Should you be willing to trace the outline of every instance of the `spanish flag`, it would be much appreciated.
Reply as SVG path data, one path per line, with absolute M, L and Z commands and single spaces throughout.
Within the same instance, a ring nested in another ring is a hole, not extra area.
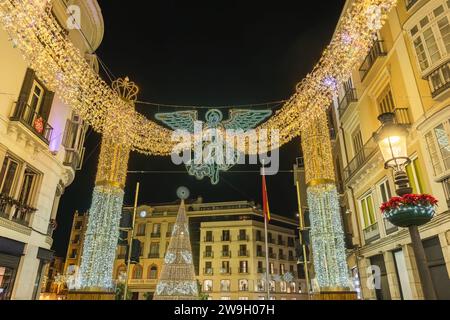
M 271 217 L 270 212 L 268 195 L 267 190 L 266 177 L 267 176 L 263 175 L 263 181 L 262 185 L 263 189 L 263 210 L 264 216 L 268 223 L 269 221 L 270 223 Z

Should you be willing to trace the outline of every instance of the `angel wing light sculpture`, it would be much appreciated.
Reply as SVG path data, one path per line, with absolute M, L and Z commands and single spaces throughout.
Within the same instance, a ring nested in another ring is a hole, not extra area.
M 159 113 L 155 115 L 156 119 L 160 121 L 169 127 L 174 130 L 182 130 L 193 134 L 199 123 L 203 132 L 202 136 L 208 137 L 201 142 L 202 154 L 195 153 L 193 159 L 192 158 L 185 164 L 189 175 L 194 176 L 199 180 L 209 177 L 213 185 L 217 185 L 220 180 L 220 172 L 228 171 L 238 163 L 241 155 L 233 148 L 223 143 L 224 139 L 221 138 L 226 130 L 240 131 L 245 133 L 254 128 L 272 115 L 272 110 L 246 110 L 238 109 L 229 111 L 229 120 L 223 121 L 223 113 L 217 109 L 211 109 L 206 114 L 205 121 L 199 121 L 197 111 L 184 111 L 169 113 Z

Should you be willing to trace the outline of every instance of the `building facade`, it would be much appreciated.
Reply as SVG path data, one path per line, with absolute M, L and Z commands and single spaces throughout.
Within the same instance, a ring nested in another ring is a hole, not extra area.
M 389 15 L 386 23 L 374 41 L 374 45 L 361 65 L 356 67 L 351 77 L 342 87 L 334 105 L 335 126 L 338 130 L 335 161 L 340 180 L 341 199 L 347 236 L 348 262 L 355 278 L 355 284 L 365 299 L 422 299 L 423 295 L 408 230 L 397 228 L 384 219 L 379 209 L 381 205 L 395 195 L 395 187 L 391 171 L 385 170 L 382 155 L 372 136 L 381 126 L 377 116 L 388 112 L 395 113 L 397 123 L 409 128 L 408 151 L 412 161 L 407 170 L 414 193 L 434 195 L 440 201 L 436 217 L 428 224 L 420 228 L 430 270 L 439 299 L 450 299 L 450 192 L 450 48 L 450 0 L 399 0 L 397 6 Z M 380 276 L 380 284 L 374 287 L 372 272 Z M 348 0 L 344 12 L 351 6 L 353 1 Z
M 54 229 L 59 200 L 66 187 L 72 183 L 76 171 L 82 163 L 84 139 L 87 125 L 66 105 L 61 102 L 56 93 L 49 91 L 33 70 L 28 68 L 19 51 L 15 49 L 7 34 L 0 30 L 0 182 L 0 299 L 37 299 L 39 295 L 41 280 L 45 267 L 52 259 L 52 233 Z M 97 2 L 93 0 L 65 1 L 53 1 L 53 12 L 64 29 L 66 34 L 85 56 L 93 68 L 98 71 L 98 66 L 94 51 L 100 45 L 104 30 L 102 14 Z M 68 6 L 74 4 L 80 9 L 79 22 L 69 18 L 69 10 Z
M 203 298 L 218 300 L 254 300 L 267 299 L 265 277 L 266 269 L 264 225 L 262 213 L 252 203 L 246 202 L 203 203 L 202 200 L 186 204 L 189 222 L 194 263 Z M 179 202 L 167 205 L 143 206 L 138 208 L 134 235 L 142 244 L 139 264 L 131 265 L 128 280 L 133 299 L 151 299 L 156 287 L 179 207 Z M 295 220 L 273 215 L 268 234 L 270 267 L 269 267 L 271 295 L 272 299 L 307 299 L 307 295 L 301 294 L 305 288 L 303 277 L 297 270 L 296 235 L 298 224 Z M 126 255 L 126 246 L 119 246 L 115 266 L 115 277 L 118 282 L 125 281 L 127 268 L 125 263 Z M 131 212 L 132 208 L 125 208 L 125 212 Z

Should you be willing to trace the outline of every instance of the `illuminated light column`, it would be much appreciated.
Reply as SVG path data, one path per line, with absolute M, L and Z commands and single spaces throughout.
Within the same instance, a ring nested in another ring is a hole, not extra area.
M 121 122 L 121 114 L 129 110 L 133 110 L 139 88 L 127 78 L 125 80 L 119 79 L 113 83 L 113 87 L 122 99 L 127 102 L 128 110 L 110 109 L 105 125 L 95 184 L 84 243 L 77 289 L 92 291 L 107 291 L 113 288 L 113 268 L 119 234 L 119 227 L 123 204 L 124 190 L 127 174 L 130 148 L 126 143 L 126 124 Z
M 339 198 L 335 181 L 335 173 L 333 163 L 330 133 L 326 112 L 318 111 L 316 118 L 308 125 L 302 133 L 302 145 L 305 161 L 306 181 L 311 227 L 311 237 L 315 274 L 321 291 L 350 291 L 351 283 L 347 264 L 343 228 L 340 212 Z

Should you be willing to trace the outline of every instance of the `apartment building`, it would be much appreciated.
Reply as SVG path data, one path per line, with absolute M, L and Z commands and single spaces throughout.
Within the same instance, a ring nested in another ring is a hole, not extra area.
M 23 300 L 37 299 L 40 292 L 40 286 L 45 267 L 53 258 L 52 245 L 52 233 L 56 225 L 55 220 L 60 199 L 66 187 L 71 184 L 82 162 L 84 139 L 87 127 L 79 117 L 58 98 L 58 93 L 51 92 L 33 70 L 29 68 L 5 31 L 0 30 L 0 300 L 18 299 Z M 94 51 L 101 44 L 104 29 L 102 14 L 97 2 L 88 0 L 68 1 L 52 1 L 52 10 L 63 28 L 65 36 L 70 38 L 97 72 L 98 67 Z M 80 9 L 81 19 L 76 27 L 68 25 L 69 15 L 68 4 L 77 5 Z
M 374 45 L 361 65 L 356 66 L 352 75 L 342 87 L 334 105 L 334 123 L 338 130 L 335 161 L 340 181 L 341 203 L 343 208 L 349 256 L 348 261 L 355 278 L 355 285 L 366 299 L 422 299 L 423 295 L 408 231 L 394 226 L 384 219 L 379 209 L 381 205 L 395 195 L 395 187 L 391 171 L 385 169 L 382 155 L 372 135 L 380 128 L 379 115 L 389 112 L 395 114 L 396 122 L 409 130 L 408 149 L 411 164 L 406 168 L 414 193 L 434 195 L 440 202 L 436 216 L 433 221 L 420 228 L 430 270 L 439 299 L 450 299 L 450 181 L 450 24 L 450 0 L 399 0 L 397 6 L 388 16 L 387 22 L 374 40 Z M 373 287 L 372 270 L 379 272 L 382 286 Z M 351 6 L 353 1 L 348 0 L 343 12 Z
M 262 213 L 251 203 L 245 201 L 217 203 L 204 203 L 200 200 L 186 204 L 189 221 L 194 264 L 203 296 L 209 299 L 220 300 L 249 300 L 266 299 L 266 271 L 264 225 Z M 130 268 L 128 283 L 133 299 L 151 299 L 156 287 L 179 207 L 179 202 L 173 204 L 149 206 L 139 206 L 135 229 L 135 236 L 142 244 L 140 262 Z M 303 274 L 297 271 L 296 235 L 298 224 L 295 220 L 272 214 L 268 237 L 270 262 L 269 267 L 271 299 L 307 299 L 304 280 Z M 119 245 L 114 275 L 117 281 L 126 281 L 126 247 Z M 125 212 L 133 210 L 130 208 L 124 208 Z

